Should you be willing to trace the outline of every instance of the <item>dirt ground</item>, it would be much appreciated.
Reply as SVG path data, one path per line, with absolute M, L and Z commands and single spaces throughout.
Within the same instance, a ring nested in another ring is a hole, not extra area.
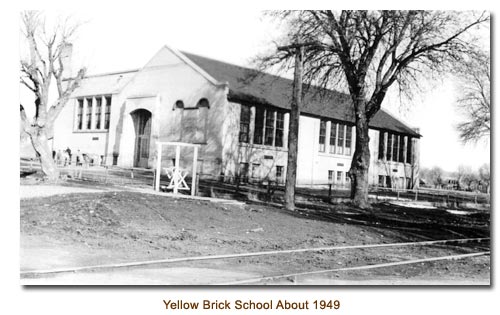
M 489 237 L 490 211 L 473 211 L 451 212 L 446 209 L 423 209 L 380 203 L 368 211 L 357 209 L 346 204 L 336 205 L 301 205 L 301 210 L 293 213 L 263 204 L 228 204 L 199 200 L 183 199 L 126 191 L 116 191 L 107 187 L 93 187 L 94 191 L 67 191 L 75 185 L 65 184 L 65 194 L 48 194 L 21 199 L 21 272 L 36 270 L 62 268 L 207 255 L 228 254 L 272 250 L 348 245 L 373 244 L 461 238 Z M 357 266 L 431 257 L 462 254 L 489 250 L 489 242 L 482 243 L 341 250 L 205 261 L 116 270 L 112 274 L 99 272 L 22 277 L 30 284 L 216 284 L 251 278 L 307 271 Z M 260 284 L 384 284 L 490 284 L 490 255 L 457 260 L 422 263 L 365 270 L 336 272 L 323 275 L 264 282 Z

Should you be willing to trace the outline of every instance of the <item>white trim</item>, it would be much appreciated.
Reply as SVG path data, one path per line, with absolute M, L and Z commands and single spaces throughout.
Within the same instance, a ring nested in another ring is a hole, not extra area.
M 207 80 L 214 85 L 218 86 L 222 85 L 226 85 L 226 83 L 219 82 L 219 81 L 214 78 L 200 67 L 197 65 L 186 56 L 184 54 L 177 50 L 168 46 L 169 45 L 164 45 L 164 48 L 166 48 L 176 55 L 179 58 L 188 65 L 203 76 Z

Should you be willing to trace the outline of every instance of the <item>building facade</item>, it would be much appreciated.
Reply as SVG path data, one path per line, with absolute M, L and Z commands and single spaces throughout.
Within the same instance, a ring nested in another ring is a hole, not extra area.
M 95 163 L 125 167 L 153 168 L 156 164 L 156 141 L 185 142 L 199 144 L 198 173 L 259 180 L 266 179 L 283 181 L 286 173 L 289 112 L 292 87 L 290 80 L 222 62 L 178 51 L 165 46 L 141 69 L 85 77 L 58 118 L 54 128 L 53 149 L 57 151 L 69 148 L 74 152 L 80 151 L 93 158 Z M 332 183 L 342 186 L 349 186 L 348 173 L 354 151 L 355 128 L 349 96 L 335 91 L 326 91 L 311 87 L 305 94 L 300 118 L 297 181 L 298 186 Z M 381 109 L 370 122 L 370 184 L 394 187 L 411 187 L 418 185 L 419 133 Z M 181 152 L 181 166 L 189 169 L 193 154 L 188 148 Z M 172 166 L 175 153 L 167 148 L 162 155 L 162 166 Z

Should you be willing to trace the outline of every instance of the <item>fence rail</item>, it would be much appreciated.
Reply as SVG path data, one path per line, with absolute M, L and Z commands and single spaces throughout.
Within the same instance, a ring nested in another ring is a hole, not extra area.
M 412 201 L 426 201 L 438 203 L 444 203 L 458 206 L 465 203 L 484 204 L 490 204 L 490 195 L 485 193 L 426 188 L 407 189 L 397 188 L 388 188 L 376 186 L 370 186 L 369 191 L 371 197 L 377 200 L 390 199 Z M 57 165 L 62 176 L 68 176 L 72 178 L 106 183 L 136 185 L 143 185 L 154 186 L 155 173 L 154 169 L 134 168 L 123 168 L 114 166 L 68 165 Z M 275 198 L 280 199 L 284 191 L 284 181 L 258 178 L 223 175 L 216 175 L 199 173 L 197 183 L 198 191 L 205 189 L 220 189 L 225 191 L 238 193 L 247 192 L 264 195 L 269 200 Z M 311 198 L 322 198 L 329 201 L 336 199 L 347 199 L 349 195 L 349 187 L 345 185 L 339 185 L 329 182 L 322 182 L 304 185 L 297 185 L 296 194 Z M 36 159 L 26 159 L 20 158 L 20 172 L 33 172 L 41 169 L 40 162 Z M 161 175 L 161 185 L 165 184 L 168 180 L 165 175 Z

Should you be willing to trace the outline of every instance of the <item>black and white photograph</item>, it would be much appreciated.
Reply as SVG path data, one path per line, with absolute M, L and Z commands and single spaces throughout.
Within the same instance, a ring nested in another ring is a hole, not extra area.
M 19 156 L 20 160 L 19 211 L 19 281 L 21 286 L 211 286 L 463 286 L 491 287 L 491 196 L 492 192 L 490 140 L 491 12 L 479 8 L 475 10 L 173 10 L 104 10 L 70 11 L 40 8 L 19 11 Z

